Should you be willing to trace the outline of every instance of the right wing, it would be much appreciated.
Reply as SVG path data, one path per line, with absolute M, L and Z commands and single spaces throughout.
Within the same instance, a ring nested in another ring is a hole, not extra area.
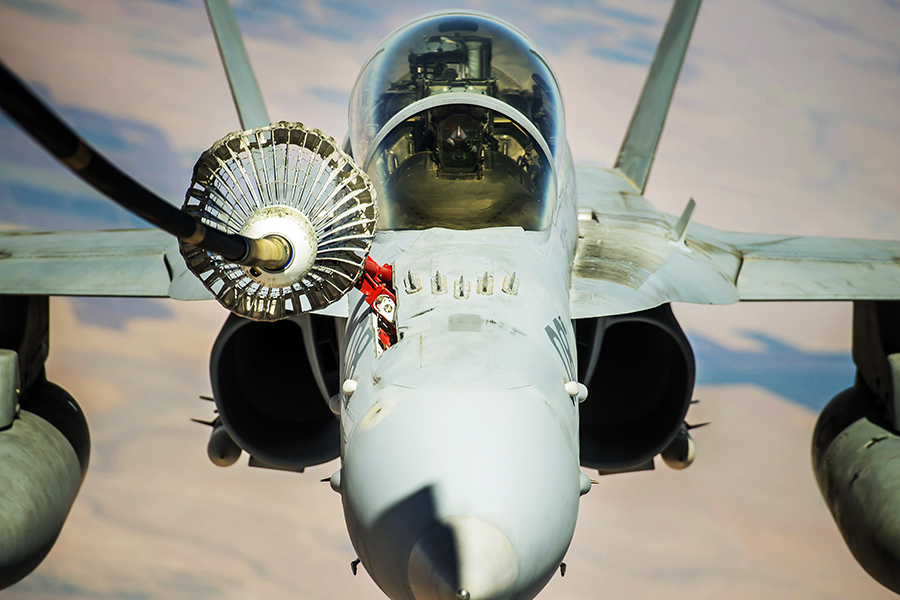
M 741 269 L 737 275 L 737 290 L 740 301 L 782 301 L 887 300 L 900 299 L 900 242 L 876 240 L 754 234 L 721 232 L 708 227 L 697 227 L 696 239 L 714 240 L 732 246 L 742 257 Z
M 570 294 L 571 318 L 583 318 L 635 312 L 670 302 L 709 304 L 728 304 L 740 301 L 815 301 L 900 300 L 900 242 L 725 232 L 693 223 L 682 230 L 676 217 L 656 211 L 627 178 L 617 171 L 581 166 L 576 171 L 578 191 L 580 237 L 573 267 Z
M 701 0 L 676 0 L 613 170 L 584 167 L 576 169 L 579 209 L 579 241 L 573 266 L 570 293 L 570 306 L 572 318 L 596 317 L 639 311 L 670 302 L 727 304 L 743 300 L 879 300 L 900 299 L 900 246 L 899 242 L 730 233 L 698 225 L 689 226 L 693 208 L 692 200 L 680 219 L 658 212 L 642 196 L 699 9 Z

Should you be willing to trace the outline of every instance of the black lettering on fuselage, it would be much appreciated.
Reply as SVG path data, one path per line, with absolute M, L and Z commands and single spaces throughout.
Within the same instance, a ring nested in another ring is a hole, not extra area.
M 344 367 L 345 373 L 344 378 L 353 378 L 360 359 L 374 341 L 374 332 L 372 327 L 367 326 L 366 321 L 370 318 L 371 314 L 368 305 L 363 309 L 357 308 L 355 317 L 348 328 L 351 332 L 344 357 Z
M 568 376 L 570 380 L 574 380 L 575 376 L 575 369 L 574 360 L 569 339 L 564 322 L 561 317 L 556 317 L 551 324 L 545 327 L 545 331 L 561 359 L 565 367 Z

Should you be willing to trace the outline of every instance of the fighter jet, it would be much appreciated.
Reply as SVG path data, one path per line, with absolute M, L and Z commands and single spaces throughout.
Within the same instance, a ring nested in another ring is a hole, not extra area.
M 351 542 L 365 571 L 392 600 L 523 600 L 535 597 L 560 568 L 573 535 L 580 499 L 594 483 L 581 467 L 606 475 L 652 468 L 655 455 L 677 470 L 690 466 L 696 451 L 686 420 L 695 377 L 693 352 L 669 305 L 674 302 L 710 304 L 774 300 L 846 300 L 855 302 L 854 352 L 859 377 L 822 412 L 813 440 L 813 463 L 819 485 L 855 558 L 879 582 L 900 593 L 900 530 L 897 523 L 900 373 L 900 243 L 732 233 L 692 224 L 693 200 L 679 216 L 660 213 L 642 196 L 699 8 L 700 0 L 676 0 L 614 168 L 576 167 L 568 149 L 560 90 L 550 65 L 533 43 L 512 25 L 478 12 L 448 11 L 417 18 L 384 39 L 363 67 L 350 97 L 350 134 L 342 144 L 306 124 L 270 121 L 230 8 L 226 0 L 208 0 L 207 9 L 243 128 L 219 140 L 198 159 L 181 212 L 151 193 L 86 145 L 5 68 L 0 76 L 0 106 L 76 174 L 162 230 L 0 234 L 0 450 L 0 587 L 24 578 L 50 552 L 90 462 L 87 424 L 75 400 L 45 377 L 49 295 L 170 297 L 181 300 L 214 299 L 231 311 L 210 355 L 211 381 L 216 412 L 207 452 L 214 463 L 228 467 L 246 451 L 252 466 L 296 471 L 340 457 L 340 469 L 328 480 L 341 499 Z

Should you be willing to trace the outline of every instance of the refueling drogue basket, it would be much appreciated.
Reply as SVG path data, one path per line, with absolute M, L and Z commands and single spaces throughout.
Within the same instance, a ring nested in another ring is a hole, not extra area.
M 374 236 L 377 219 L 375 192 L 367 176 L 330 136 L 299 123 L 281 122 L 228 135 L 203 153 L 196 164 L 182 210 L 200 218 L 205 226 L 250 237 L 279 236 L 289 241 L 292 247 L 291 261 L 280 272 L 238 265 L 189 243 L 179 242 L 188 267 L 223 306 L 242 317 L 260 321 L 272 321 L 327 307 L 345 295 L 359 279 Z

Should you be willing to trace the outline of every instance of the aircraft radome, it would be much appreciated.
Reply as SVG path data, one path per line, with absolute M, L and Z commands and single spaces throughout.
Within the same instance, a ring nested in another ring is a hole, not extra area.
M 0 280 L 7 314 L 6 344 L 19 352 L 4 354 L 5 479 L 4 585 L 25 576 L 50 549 L 88 465 L 89 445 L 74 399 L 45 381 L 47 295 L 169 296 L 186 301 L 214 294 L 232 313 L 213 346 L 210 371 L 217 410 L 208 451 L 216 464 L 231 464 L 246 450 L 253 466 L 295 471 L 342 456 L 341 468 L 329 480 L 341 497 L 351 541 L 367 574 L 392 598 L 531 598 L 559 571 L 572 534 L 580 498 L 592 483 L 579 465 L 609 473 L 642 471 L 661 453 L 667 464 L 685 469 L 695 457 L 688 416 L 695 375 L 692 348 L 668 307 L 670 303 L 729 304 L 742 300 L 852 300 L 854 349 L 860 383 L 828 405 L 815 431 L 815 474 L 855 557 L 874 578 L 896 590 L 896 546 L 891 461 L 896 445 L 896 299 L 900 293 L 897 243 L 726 233 L 699 224 L 692 201 L 671 217 L 657 212 L 641 197 L 699 2 L 677 1 L 614 169 L 573 168 L 565 133 L 579 126 L 564 118 L 558 80 L 537 47 L 512 27 L 480 13 L 444 13 L 413 21 L 376 47 L 350 97 L 350 135 L 341 145 L 308 125 L 271 121 L 254 84 L 229 5 L 211 1 L 209 10 L 244 129 L 213 144 L 197 163 L 183 212 L 174 211 L 125 177 L 67 131 L 10 75 L 4 74 L 1 105 L 65 164 L 119 202 L 181 237 L 182 244 L 158 231 L 3 235 Z M 124 504 L 125 522 L 140 502 Z

